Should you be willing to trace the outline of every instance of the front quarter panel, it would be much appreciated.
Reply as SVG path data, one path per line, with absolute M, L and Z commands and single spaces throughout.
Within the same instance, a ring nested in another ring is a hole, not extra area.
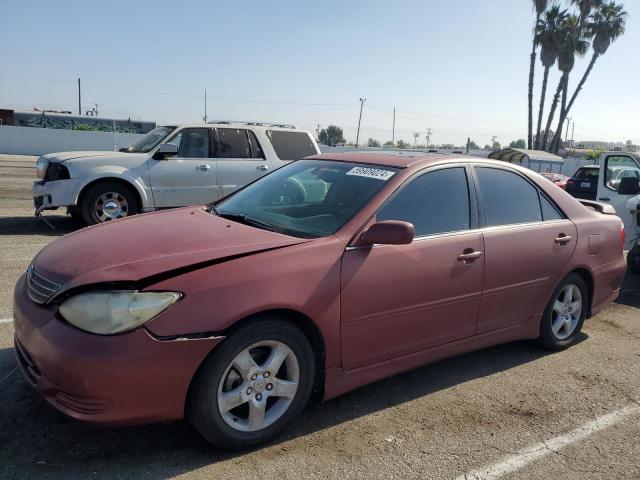
M 163 314 L 148 323 L 147 327 L 154 335 L 162 337 L 203 333 L 220 333 L 232 326 L 237 322 L 257 313 L 280 309 L 292 310 L 308 317 L 318 328 L 323 337 L 326 351 L 326 368 L 339 367 L 340 277 L 340 265 L 345 246 L 337 237 L 327 237 L 302 244 L 278 249 L 232 260 L 177 276 L 150 286 L 148 290 L 167 290 L 184 292 L 185 298 Z

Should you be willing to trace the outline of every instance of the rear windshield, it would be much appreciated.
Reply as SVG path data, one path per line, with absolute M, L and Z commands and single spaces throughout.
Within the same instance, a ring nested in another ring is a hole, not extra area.
M 267 130 L 267 135 L 271 142 L 278 157 L 282 160 L 297 160 L 318 153 L 308 133 L 305 132 L 295 131 Z
M 592 179 L 595 178 L 597 179 L 599 175 L 599 169 L 589 168 L 581 168 L 575 173 L 574 178 L 579 179 L 584 179 L 588 178 Z

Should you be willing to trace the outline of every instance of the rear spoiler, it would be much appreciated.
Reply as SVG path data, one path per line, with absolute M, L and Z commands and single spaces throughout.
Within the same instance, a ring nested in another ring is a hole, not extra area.
M 586 207 L 591 208 L 597 211 L 602 214 L 617 215 L 615 209 L 610 205 L 605 203 L 594 201 L 582 199 L 577 200 Z

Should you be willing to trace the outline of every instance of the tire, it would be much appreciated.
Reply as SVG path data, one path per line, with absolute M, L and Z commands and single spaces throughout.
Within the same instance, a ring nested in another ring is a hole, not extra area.
M 73 206 L 75 207 L 68 207 L 67 212 L 72 218 L 75 221 L 80 223 L 84 223 L 84 221 L 81 210 L 77 207 Z
M 566 277 L 556 289 L 545 309 L 540 328 L 540 335 L 537 342 L 544 347 L 551 350 L 561 350 L 567 348 L 575 343 L 584 322 L 588 308 L 588 288 L 582 277 L 577 274 L 573 273 Z M 571 291 L 571 297 L 566 297 Z
M 263 317 L 231 334 L 212 352 L 199 369 L 191 385 L 187 401 L 186 416 L 195 429 L 210 443 L 222 449 L 233 450 L 246 449 L 274 438 L 291 424 L 301 413 L 309 402 L 315 379 L 315 360 L 311 345 L 303 332 L 293 325 L 270 317 Z M 264 415 L 261 422 L 260 408 L 264 408 Z M 253 363 L 247 361 L 247 354 L 251 355 Z M 280 368 L 278 364 L 280 358 L 284 358 Z M 298 385 L 294 390 L 295 377 Z
M 122 184 L 114 182 L 102 182 L 92 186 L 83 194 L 80 209 L 83 221 L 88 225 L 92 225 L 136 214 L 140 212 L 137 198 L 131 189 Z M 107 205 L 113 207 L 108 210 L 104 207 Z
M 629 270 L 634 273 L 640 274 L 640 244 L 636 244 L 628 253 L 627 258 L 627 265 Z

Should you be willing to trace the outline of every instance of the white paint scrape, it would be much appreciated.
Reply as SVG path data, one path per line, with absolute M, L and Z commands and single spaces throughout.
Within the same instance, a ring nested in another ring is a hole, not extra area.
M 498 463 L 479 468 L 458 476 L 455 480 L 489 480 L 498 479 L 521 469 L 536 460 L 551 454 L 563 448 L 586 438 L 591 435 L 618 423 L 628 416 L 640 413 L 640 405 L 631 405 L 605 415 L 583 425 L 572 431 L 545 441 L 506 457 Z

